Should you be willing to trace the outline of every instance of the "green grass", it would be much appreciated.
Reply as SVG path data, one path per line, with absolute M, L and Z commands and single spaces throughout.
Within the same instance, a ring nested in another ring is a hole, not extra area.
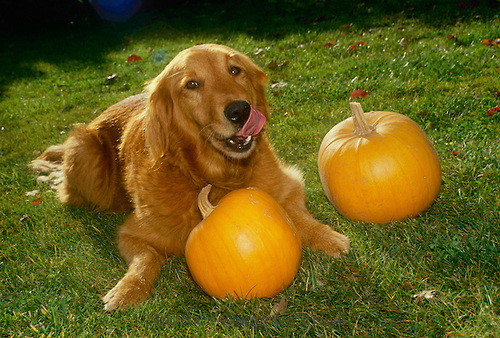
M 500 47 L 482 45 L 482 39 L 500 38 L 500 17 L 484 3 L 472 8 L 460 8 L 455 1 L 381 2 L 368 1 L 346 5 L 312 1 L 273 1 L 250 5 L 245 1 L 232 5 L 203 2 L 162 12 L 146 13 L 127 24 L 104 24 L 83 16 L 70 27 L 54 27 L 47 31 L 2 33 L 0 56 L 0 336 L 242 336 L 338 336 L 387 337 L 500 336 L 500 114 L 488 117 L 487 110 L 499 105 L 500 76 Z M 123 275 L 127 268 L 115 247 L 115 231 L 127 215 L 107 215 L 62 206 L 48 186 L 39 186 L 26 164 L 49 145 L 65 140 L 74 123 L 88 122 L 114 102 L 141 91 L 144 82 L 157 74 L 178 51 L 202 41 L 226 44 L 249 55 L 269 76 L 270 84 L 285 81 L 287 87 L 267 90 L 272 112 L 270 137 L 281 158 L 305 171 L 308 206 L 316 216 L 352 238 L 352 253 L 336 261 L 305 248 L 302 264 L 293 285 L 275 298 L 246 301 L 217 300 L 205 295 L 191 279 L 183 257 L 174 257 L 165 264 L 151 300 L 137 308 L 114 314 L 105 313 L 100 299 Z M 319 180 L 316 163 L 317 150 L 326 132 L 349 115 L 350 92 L 358 89 L 369 90 L 368 96 L 360 100 L 365 110 L 388 110 L 402 113 L 417 121 L 434 143 L 442 162 L 443 182 L 441 193 L 429 210 L 414 219 L 383 225 L 351 222 L 339 215 L 326 199 Z M 164 64 L 153 61 L 149 50 L 162 49 L 168 53 Z M 287 297 L 285 313 L 271 316 L 271 310 L 282 298 Z M 272 60 L 290 63 L 272 71 L 265 66 Z M 436 290 L 432 299 L 413 297 L 424 290 Z M 113 72 L 121 77 L 116 83 L 106 84 L 106 77 Z M 141 55 L 143 62 L 126 63 L 129 54 Z M 354 51 L 347 48 L 359 41 L 366 42 Z M 24 194 L 35 189 L 41 190 L 35 197 Z M 261 55 L 254 55 L 258 48 L 265 49 Z M 41 204 L 33 205 L 34 199 L 41 198 Z

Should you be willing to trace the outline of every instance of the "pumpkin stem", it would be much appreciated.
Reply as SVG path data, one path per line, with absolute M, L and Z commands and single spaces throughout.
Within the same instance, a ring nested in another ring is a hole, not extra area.
M 212 186 L 209 184 L 203 188 L 200 192 L 198 196 L 198 206 L 203 217 L 203 219 L 206 219 L 209 215 L 216 207 L 217 206 L 212 205 L 209 200 L 208 197 Z
M 369 134 L 375 130 L 373 126 L 369 124 L 366 118 L 360 103 L 356 102 L 351 102 L 350 105 L 352 112 L 355 129 L 354 131 L 356 135 L 361 136 L 365 136 Z

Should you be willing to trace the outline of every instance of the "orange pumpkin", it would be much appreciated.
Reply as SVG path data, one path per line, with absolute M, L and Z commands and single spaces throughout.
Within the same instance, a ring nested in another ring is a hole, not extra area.
M 351 103 L 353 117 L 346 119 L 335 126 L 326 134 L 319 149 L 318 162 L 320 178 L 327 197 L 337 210 L 346 217 L 352 220 L 359 220 L 376 223 L 386 223 L 416 216 L 430 206 L 439 193 L 441 184 L 441 167 L 436 151 L 424 132 L 414 121 L 404 115 L 392 112 L 377 111 L 364 113 L 359 103 Z
M 204 220 L 194 228 L 187 240 L 185 255 L 188 267 L 194 280 L 207 294 L 221 298 L 231 296 L 236 298 L 271 297 L 279 293 L 291 284 L 300 266 L 302 248 L 300 238 L 293 224 L 283 208 L 269 195 L 261 190 L 250 188 L 232 191 L 221 199 L 217 207 L 212 206 L 208 201 L 209 185 L 200 192 L 199 204 Z

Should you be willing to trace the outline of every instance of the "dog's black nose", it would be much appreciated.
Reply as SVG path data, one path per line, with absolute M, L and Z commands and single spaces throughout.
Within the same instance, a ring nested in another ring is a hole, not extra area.
M 235 124 L 239 126 L 243 126 L 248 119 L 250 114 L 251 108 L 248 102 L 242 100 L 238 100 L 240 101 L 235 101 L 229 104 L 224 110 L 224 114 L 228 120 Z

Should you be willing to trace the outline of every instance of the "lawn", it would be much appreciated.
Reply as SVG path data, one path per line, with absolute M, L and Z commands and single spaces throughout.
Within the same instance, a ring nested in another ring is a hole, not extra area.
M 387 337 L 500 336 L 500 110 L 500 45 L 494 41 L 500 38 L 500 16 L 492 1 L 369 1 L 344 4 L 340 2 L 278 0 L 242 2 L 193 2 L 147 10 L 126 23 L 105 23 L 87 13 L 64 23 L 0 32 L 0 336 L 221 336 L 238 337 L 281 336 Z M 101 298 L 127 271 L 115 245 L 115 232 L 127 215 L 98 213 L 61 205 L 49 185 L 38 184 L 27 164 L 49 145 L 64 141 L 75 123 L 87 123 L 111 104 L 141 91 L 145 82 L 156 76 L 176 53 L 197 43 L 224 43 L 246 54 L 269 75 L 268 97 L 272 114 L 267 130 L 280 158 L 304 171 L 309 209 L 317 218 L 352 238 L 352 253 L 337 260 L 304 248 L 301 267 L 292 286 L 274 298 L 245 301 L 215 299 L 203 293 L 191 278 L 184 257 L 173 257 L 166 262 L 151 299 L 137 308 L 111 314 L 104 311 Z M 383 225 L 351 221 L 341 216 L 329 203 L 321 187 L 317 166 L 317 153 L 323 136 L 336 124 L 349 116 L 349 101 L 360 101 L 365 111 L 380 110 L 400 112 L 417 122 L 433 143 L 442 163 L 443 181 L 440 194 L 430 209 L 415 218 Z M 352 91 L 363 90 L 367 97 L 351 98 Z M 126 61 L 132 55 L 142 59 Z

